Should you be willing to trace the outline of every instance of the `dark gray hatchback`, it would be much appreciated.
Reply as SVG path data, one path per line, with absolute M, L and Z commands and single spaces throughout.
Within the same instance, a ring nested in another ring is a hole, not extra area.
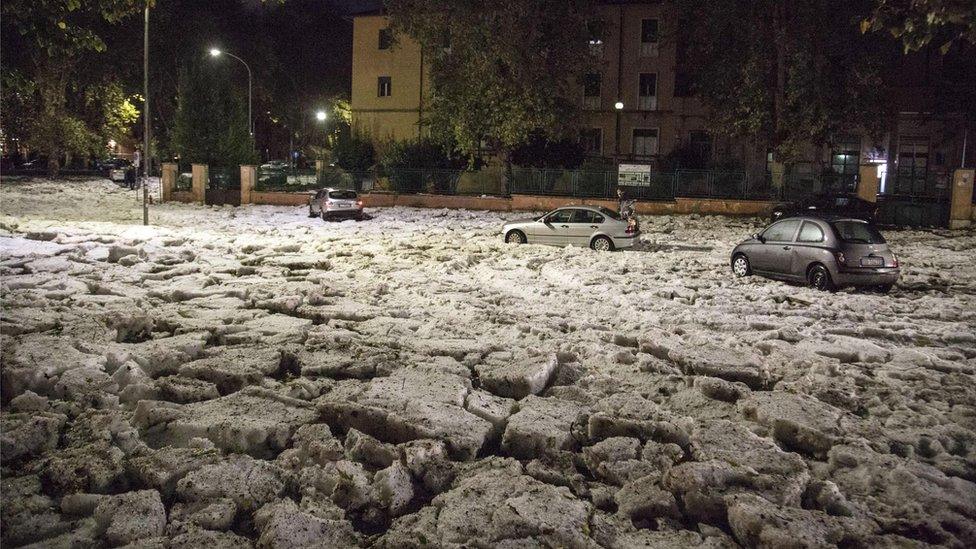
M 736 246 L 731 255 L 731 264 L 734 275 L 741 277 L 755 273 L 772 278 L 802 282 L 821 290 L 829 290 L 849 286 L 873 288 L 882 292 L 888 292 L 899 278 L 899 261 L 875 226 L 861 220 L 841 218 L 835 219 L 811 216 L 799 216 L 778 221 Z

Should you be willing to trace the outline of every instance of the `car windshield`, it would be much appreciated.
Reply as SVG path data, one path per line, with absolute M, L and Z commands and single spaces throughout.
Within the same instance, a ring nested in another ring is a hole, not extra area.
M 836 221 L 831 223 L 839 238 L 846 243 L 873 244 L 882 244 L 886 243 L 885 239 L 873 226 L 868 223 L 850 220 Z
M 601 213 L 612 219 L 618 220 L 622 219 L 619 213 L 610 209 L 604 207 L 600 207 L 599 210 Z
M 346 200 L 352 200 L 357 198 L 357 195 L 355 191 L 339 190 L 341 191 L 331 191 L 328 196 L 333 199 Z

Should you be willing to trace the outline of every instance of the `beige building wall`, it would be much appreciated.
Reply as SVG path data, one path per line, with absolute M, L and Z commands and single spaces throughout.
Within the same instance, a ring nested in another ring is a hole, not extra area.
M 388 19 L 382 15 L 355 16 L 353 31 L 351 111 L 353 128 L 358 134 L 365 135 L 378 144 L 394 140 L 404 140 L 418 137 L 423 110 L 422 83 L 426 78 L 422 55 L 419 45 L 407 37 L 398 37 L 397 42 L 387 49 L 380 49 L 380 33 L 388 27 Z M 379 81 L 380 77 L 388 77 L 390 81 L 390 95 L 381 97 Z

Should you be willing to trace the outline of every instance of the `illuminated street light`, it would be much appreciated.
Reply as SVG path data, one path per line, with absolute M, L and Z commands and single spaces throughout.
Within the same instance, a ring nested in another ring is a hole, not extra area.
M 325 121 L 327 118 L 327 113 L 321 110 L 316 112 L 315 116 L 318 121 Z
M 620 101 L 619 101 L 615 103 L 615 109 L 618 110 L 622 110 L 624 107 L 624 103 Z
M 252 138 L 254 137 L 254 126 L 252 114 L 252 74 L 249 65 L 241 58 L 233 54 L 221 50 L 217 48 L 212 48 L 208 51 L 212 57 L 218 57 L 222 55 L 226 55 L 237 60 L 243 64 L 247 70 L 248 74 L 248 125 L 249 133 Z

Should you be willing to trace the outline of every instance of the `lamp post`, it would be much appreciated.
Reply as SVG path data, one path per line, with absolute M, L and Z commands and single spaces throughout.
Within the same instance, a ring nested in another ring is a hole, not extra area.
M 149 66 L 149 3 L 147 2 L 144 13 L 144 120 L 143 183 L 143 219 L 144 225 L 149 225 L 148 206 L 148 188 L 150 171 L 149 168 L 151 160 L 150 149 L 150 102 L 148 78 Z
M 617 101 L 614 106 L 616 113 L 615 138 L 615 151 L 618 158 L 620 154 L 620 145 L 621 123 L 621 113 L 624 107 L 624 103 L 621 101 Z
M 237 60 L 243 64 L 247 70 L 248 74 L 248 125 L 249 133 L 252 138 L 254 137 L 254 128 L 252 114 L 252 73 L 250 67 L 244 60 L 237 56 L 228 52 L 223 51 L 217 48 L 212 48 L 209 52 L 212 57 L 218 57 L 223 54 Z

